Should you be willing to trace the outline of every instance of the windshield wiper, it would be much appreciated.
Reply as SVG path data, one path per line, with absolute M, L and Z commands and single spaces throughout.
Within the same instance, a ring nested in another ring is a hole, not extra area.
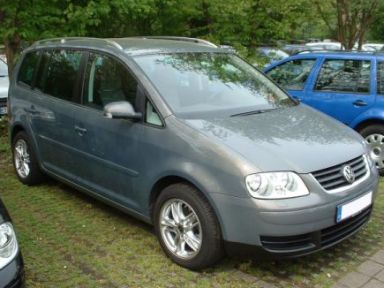
M 239 113 L 231 115 L 229 116 L 231 117 L 240 116 L 244 116 L 256 114 L 259 114 L 267 112 L 278 109 L 276 108 L 272 108 L 274 109 L 265 109 L 255 110 Z

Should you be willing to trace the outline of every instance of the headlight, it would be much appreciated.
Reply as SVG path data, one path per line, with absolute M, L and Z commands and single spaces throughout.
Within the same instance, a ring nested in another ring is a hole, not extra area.
M 18 249 L 18 247 L 16 237 L 11 223 L 7 222 L 0 225 L 0 269 L 1 269 L 14 259 L 17 253 Z
M 256 198 L 265 199 L 280 199 L 296 197 L 307 195 L 310 194 L 306 186 L 300 177 L 296 174 L 292 172 L 272 172 L 270 173 L 263 173 L 253 174 L 246 177 L 246 185 L 248 190 L 252 197 Z

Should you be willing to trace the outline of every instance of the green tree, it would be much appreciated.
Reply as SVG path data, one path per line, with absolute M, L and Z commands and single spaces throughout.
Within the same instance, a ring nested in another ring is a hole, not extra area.
M 31 42 L 43 38 L 61 36 L 78 36 L 85 35 L 90 27 L 98 25 L 101 15 L 109 12 L 109 8 L 108 1 L 104 0 L 94 1 L 71 1 L 49 0 L 0 0 L 0 34 L 3 40 L 6 55 L 8 63 L 9 74 L 12 75 L 13 68 L 22 44 Z
M 360 50 L 366 38 L 366 36 L 371 24 L 375 21 L 379 7 L 379 0 L 321 0 L 323 1 L 316 0 L 315 2 L 320 15 L 330 30 L 336 33 L 338 41 L 342 43 L 343 47 L 348 50 L 353 48 L 356 43 L 357 43 Z

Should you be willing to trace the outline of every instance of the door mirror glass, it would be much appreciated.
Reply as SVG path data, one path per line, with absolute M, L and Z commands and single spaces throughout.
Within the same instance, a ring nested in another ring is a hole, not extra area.
M 138 120 L 142 118 L 142 113 L 136 112 L 135 111 L 133 107 L 129 102 L 125 101 L 115 101 L 117 102 L 112 102 L 108 104 L 104 107 L 104 114 L 106 118 L 117 119 L 125 119 Z

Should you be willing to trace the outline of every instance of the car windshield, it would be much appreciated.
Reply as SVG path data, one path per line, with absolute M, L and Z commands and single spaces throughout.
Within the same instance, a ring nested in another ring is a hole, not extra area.
M 0 62 L 0 77 L 3 77 L 8 76 L 8 68 L 6 64 L 1 59 Z
M 262 111 L 296 105 L 285 93 L 260 72 L 237 56 L 233 54 L 209 53 L 175 53 L 173 54 L 161 54 L 136 56 L 135 60 L 149 78 L 175 114 L 196 114 L 212 112 L 218 112 L 231 114 L 244 113 L 255 111 Z

